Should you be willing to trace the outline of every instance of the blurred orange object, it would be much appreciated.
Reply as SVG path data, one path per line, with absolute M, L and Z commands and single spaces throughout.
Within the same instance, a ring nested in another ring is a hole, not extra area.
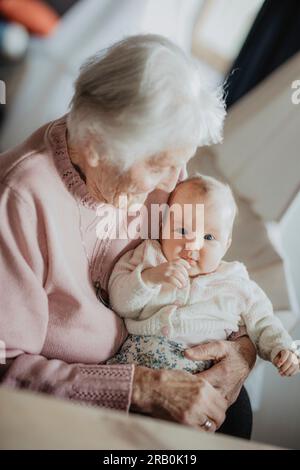
M 57 24 L 60 18 L 54 10 L 41 0 L 0 0 L 0 14 L 1 14 L 11 21 L 16 22 L 27 28 L 29 32 L 40 35 L 46 35 L 50 34 Z

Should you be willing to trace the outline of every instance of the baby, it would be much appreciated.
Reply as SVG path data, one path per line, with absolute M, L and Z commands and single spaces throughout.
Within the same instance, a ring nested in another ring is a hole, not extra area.
M 201 371 L 211 366 L 211 361 L 192 361 L 184 356 L 185 349 L 212 340 L 226 340 L 243 325 L 261 357 L 274 363 L 281 375 L 290 376 L 299 371 L 299 360 L 292 347 L 293 341 L 273 312 L 271 302 L 256 283 L 250 280 L 245 266 L 239 262 L 226 262 L 222 260 L 231 243 L 233 225 L 237 210 L 233 195 L 228 186 L 208 176 L 197 175 L 179 183 L 170 196 L 168 219 L 164 220 L 159 240 L 146 240 L 133 250 L 126 253 L 116 264 L 109 280 L 109 295 L 111 308 L 124 318 L 129 336 L 117 354 L 107 363 L 133 363 L 153 368 L 179 368 L 194 373 Z M 199 208 L 204 208 L 204 223 L 198 228 Z M 192 207 L 191 217 L 186 217 L 185 207 Z

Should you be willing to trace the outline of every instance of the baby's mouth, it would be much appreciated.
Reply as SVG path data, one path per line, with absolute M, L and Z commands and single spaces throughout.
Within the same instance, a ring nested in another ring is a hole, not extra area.
M 185 259 L 191 266 L 196 267 L 197 265 L 197 261 L 193 260 L 195 259 L 183 257 L 183 259 Z
M 196 261 L 192 259 L 188 259 L 189 264 L 194 267 L 196 267 L 198 265 L 197 261 Z

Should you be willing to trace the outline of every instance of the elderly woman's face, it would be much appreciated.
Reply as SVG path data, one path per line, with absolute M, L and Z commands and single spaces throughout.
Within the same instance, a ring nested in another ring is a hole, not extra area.
M 178 180 L 179 174 L 182 168 L 194 154 L 196 149 L 191 147 L 175 151 L 165 152 L 158 154 L 136 164 L 123 174 L 117 174 L 115 168 L 108 165 L 103 165 L 102 163 L 95 167 L 89 167 L 85 169 L 86 181 L 89 191 L 96 199 L 100 200 L 104 199 L 116 207 L 122 207 L 121 201 L 124 201 L 124 196 L 127 196 L 127 204 L 128 208 L 134 204 L 138 203 L 140 204 L 144 203 L 149 193 L 156 189 L 160 189 L 170 193 L 173 190 Z

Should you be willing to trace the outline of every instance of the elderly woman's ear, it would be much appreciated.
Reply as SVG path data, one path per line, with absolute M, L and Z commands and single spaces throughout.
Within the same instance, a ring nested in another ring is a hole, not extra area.
M 98 166 L 100 161 L 100 158 L 98 153 L 91 144 L 87 144 L 86 148 L 86 152 L 85 157 L 86 161 L 89 166 L 94 168 Z
M 82 171 L 86 174 L 88 167 L 93 168 L 97 168 L 101 160 L 106 161 L 104 152 L 104 148 L 101 156 L 100 151 L 101 146 L 99 142 L 98 143 L 99 139 L 96 139 L 95 135 L 88 131 L 87 131 L 82 139 L 80 143 L 74 143 L 68 139 L 68 147 L 69 153 L 72 163 L 79 166 Z M 97 146 L 95 145 L 97 140 Z
M 99 165 L 100 161 L 100 152 L 99 154 L 100 146 L 100 142 L 98 143 L 99 139 L 91 132 L 87 130 L 82 140 L 80 147 L 81 156 L 78 157 L 84 159 L 84 168 L 87 165 L 93 168 L 95 168 Z M 104 154 L 102 159 L 104 160 Z

